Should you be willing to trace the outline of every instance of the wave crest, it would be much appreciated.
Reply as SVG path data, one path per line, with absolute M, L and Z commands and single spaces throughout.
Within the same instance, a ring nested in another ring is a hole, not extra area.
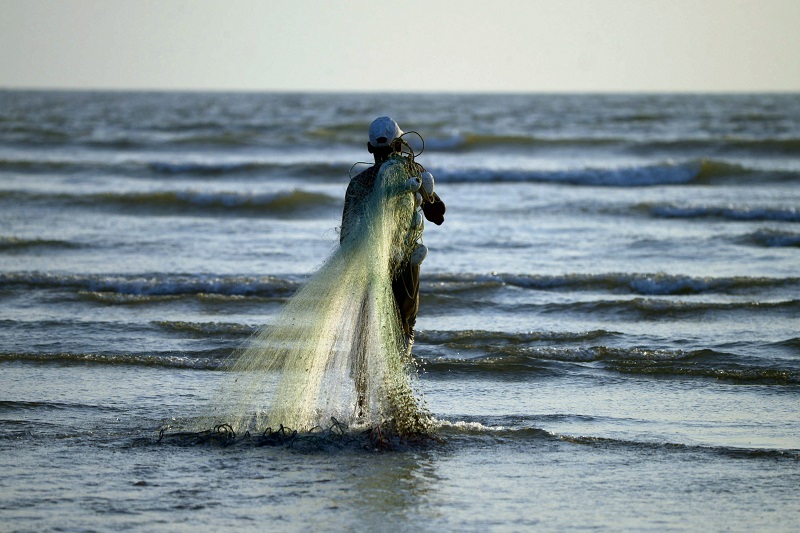
M 123 193 L 109 192 L 80 195 L 57 193 L 41 193 L 10 191 L 0 192 L 0 197 L 29 202 L 52 202 L 83 207 L 101 207 L 153 212 L 179 212 L 188 211 L 201 214 L 209 210 L 237 213 L 247 213 L 302 214 L 320 209 L 337 207 L 341 204 L 341 200 L 325 194 L 301 189 L 292 189 L 273 193 L 254 193 L 188 190 L 180 191 L 128 192 Z
M 800 278 L 781 278 L 740 276 L 728 277 L 702 277 L 661 273 L 564 274 L 547 275 L 500 273 L 487 274 L 429 274 L 423 281 L 424 291 L 432 293 L 446 293 L 494 289 L 506 285 L 533 290 L 594 291 L 605 291 L 615 293 L 630 293 L 646 295 L 670 295 L 712 293 L 733 293 L 754 288 L 762 289 L 796 287 L 800 284 Z
M 63 248 L 67 249 L 80 248 L 80 244 L 68 241 L 54 239 L 36 238 L 23 238 L 11 236 L 0 236 L 0 251 L 10 251 L 10 252 L 34 248 Z
M 597 291 L 618 294 L 638 294 L 648 296 L 701 294 L 706 293 L 733 294 L 759 289 L 765 290 L 774 289 L 786 290 L 800 288 L 800 278 L 758 277 L 739 276 L 727 277 L 705 277 L 660 273 L 559 274 L 549 275 L 502 273 L 495 272 L 487 274 L 453 273 L 432 273 L 425 276 L 421 284 L 422 293 L 430 295 L 441 295 L 492 290 L 506 286 L 539 291 Z M 157 273 L 142 275 L 112 274 L 64 274 L 33 272 L 0 272 L 0 285 L 21 285 L 33 288 L 63 288 L 88 292 L 151 296 L 176 296 L 190 294 L 234 296 L 255 296 L 269 298 L 286 298 L 298 289 L 305 279 L 301 276 L 272 276 L 175 274 Z
M 299 287 L 299 281 L 275 276 L 233 276 L 177 275 L 155 274 L 149 276 L 127 275 L 79 275 L 21 272 L 0 274 L 0 283 L 4 285 L 22 285 L 34 288 L 64 288 L 94 293 L 107 293 L 137 296 L 169 296 L 208 294 L 218 294 L 232 296 L 288 297 Z
M 773 229 L 762 229 L 743 236 L 738 240 L 746 244 L 751 244 L 756 246 L 769 247 L 800 247 L 800 233 Z
M 673 204 L 651 203 L 647 203 L 637 206 L 655 217 L 662 218 L 692 219 L 699 218 L 717 218 L 738 221 L 764 221 L 787 222 L 800 222 L 800 209 L 793 207 L 761 207 L 739 206 L 723 206 L 710 204 L 690 206 L 681 206 Z
M 762 183 L 772 181 L 783 181 L 800 178 L 800 173 L 767 171 L 748 167 L 742 164 L 710 159 L 678 161 L 670 160 L 642 165 L 598 167 L 589 166 L 576 168 L 553 170 L 479 167 L 471 168 L 435 168 L 437 177 L 452 183 L 491 182 L 529 182 L 558 183 L 582 186 L 637 187 L 673 185 L 705 184 L 746 179 Z

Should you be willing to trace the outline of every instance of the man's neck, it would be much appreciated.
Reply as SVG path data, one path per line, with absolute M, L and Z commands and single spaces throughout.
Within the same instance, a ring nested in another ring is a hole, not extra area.
M 393 149 L 387 146 L 388 147 L 372 148 L 370 150 L 374 156 L 375 164 L 379 165 L 385 162 L 395 153 Z

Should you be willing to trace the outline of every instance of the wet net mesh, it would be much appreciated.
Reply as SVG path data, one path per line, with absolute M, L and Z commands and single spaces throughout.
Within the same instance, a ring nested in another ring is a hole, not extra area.
M 374 187 L 362 194 L 357 206 L 347 212 L 341 244 L 310 279 L 287 303 L 271 325 L 264 327 L 230 357 L 225 365 L 228 375 L 210 414 L 201 420 L 199 429 L 221 427 L 233 434 L 258 434 L 259 428 L 291 427 L 303 433 L 328 424 L 331 419 L 337 421 L 334 427 L 371 428 L 380 426 L 382 431 L 404 436 L 424 435 L 429 429 L 429 416 L 415 392 L 416 371 L 407 349 L 392 290 L 392 280 L 403 258 L 407 258 L 414 244 L 412 225 L 416 211 L 414 195 L 404 188 L 414 162 L 402 156 L 393 156 L 379 169 Z

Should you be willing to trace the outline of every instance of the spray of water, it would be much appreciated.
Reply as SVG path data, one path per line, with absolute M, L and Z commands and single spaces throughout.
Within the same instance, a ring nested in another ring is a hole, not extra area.
M 414 435 L 427 433 L 430 419 L 414 389 L 415 372 L 406 345 L 391 287 L 392 280 L 401 258 L 407 257 L 413 243 L 408 234 L 415 214 L 414 196 L 405 189 L 409 166 L 405 158 L 397 156 L 384 163 L 377 175 L 375 185 L 345 222 L 348 230 L 340 245 L 314 275 L 287 303 L 272 324 L 263 328 L 231 356 L 226 366 L 230 376 L 215 403 L 214 413 L 202 423 L 207 426 L 217 423 L 228 423 L 238 432 L 282 425 L 305 431 L 328 424 L 332 417 L 356 427 L 378 425 L 399 435 Z

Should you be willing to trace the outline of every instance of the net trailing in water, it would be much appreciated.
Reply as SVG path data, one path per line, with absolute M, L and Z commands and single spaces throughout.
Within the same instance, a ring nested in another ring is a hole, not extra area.
M 225 422 L 238 432 L 282 425 L 306 431 L 335 419 L 353 426 L 380 426 L 399 435 L 414 435 L 428 432 L 429 418 L 414 390 L 416 373 L 400 321 L 392 289 L 392 280 L 401 264 L 415 246 L 419 230 L 414 230 L 414 219 L 419 217 L 414 195 L 405 188 L 414 162 L 402 156 L 392 156 L 378 171 L 374 188 L 364 192 L 358 206 L 348 210 L 340 245 L 306 284 L 297 291 L 270 325 L 262 328 L 229 359 L 225 366 L 230 375 L 216 402 L 213 415 L 204 421 L 205 427 Z

